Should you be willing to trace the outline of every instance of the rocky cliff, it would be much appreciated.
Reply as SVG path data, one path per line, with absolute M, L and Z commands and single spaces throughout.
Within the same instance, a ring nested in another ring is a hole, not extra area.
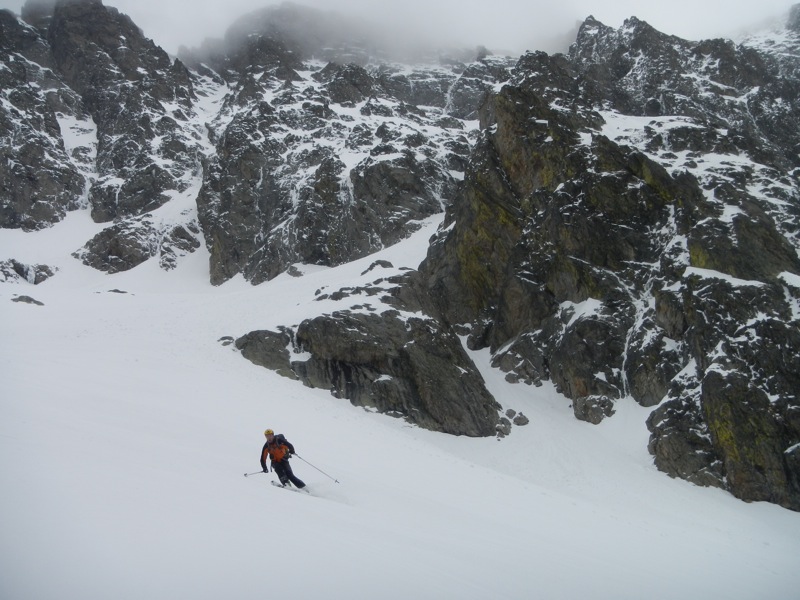
M 799 48 L 797 34 L 788 29 L 780 39 L 753 39 L 741 47 L 722 40 L 694 43 L 667 36 L 634 18 L 615 31 L 590 18 L 584 23 L 568 56 L 527 55 L 521 58 L 507 84 L 481 107 L 481 135 L 473 151 L 460 200 L 448 210 L 447 229 L 434 241 L 416 280 L 433 313 L 451 325 L 469 323 L 471 348 L 491 347 L 497 367 L 507 371 L 512 382 L 551 379 L 573 402 L 576 417 L 594 422 L 613 414 L 615 403 L 630 398 L 645 406 L 657 406 L 649 420 L 651 450 L 660 469 L 698 483 L 723 487 L 746 500 L 766 500 L 799 509 L 797 472 L 800 356 L 798 321 L 798 141 L 796 61 Z
M 658 467 L 673 476 L 724 488 L 744 500 L 766 500 L 800 511 L 800 121 L 800 9 L 794 9 L 785 28 L 738 44 L 726 40 L 686 41 L 657 31 L 634 17 L 617 30 L 588 17 L 567 54 L 529 53 L 514 60 L 485 51 L 426 54 L 404 62 L 372 32 L 344 23 L 330 27 L 336 16 L 288 4 L 254 13 L 234 24 L 225 37 L 171 59 L 126 16 L 96 0 L 27 3 L 20 18 L 0 10 L 0 227 L 33 230 L 53 226 L 71 212 L 83 209 L 106 228 L 75 251 L 76 260 L 112 274 L 154 259 L 167 271 L 204 244 L 210 254 L 209 277 L 215 285 L 240 276 L 256 285 L 303 264 L 335 266 L 361 258 L 407 237 L 432 215 L 443 214 L 443 222 L 416 272 L 376 262 L 357 286 L 318 292 L 321 305 L 336 307 L 273 331 L 242 332 L 234 346 L 248 359 L 312 386 L 438 431 L 469 436 L 506 435 L 514 430 L 470 360 L 469 350 L 488 349 L 510 384 L 533 385 L 551 379 L 582 421 L 601 423 L 623 401 L 651 407 L 649 448 Z M 24 265 L 13 257 L 0 257 L 0 278 L 31 286 L 58 274 L 46 265 Z

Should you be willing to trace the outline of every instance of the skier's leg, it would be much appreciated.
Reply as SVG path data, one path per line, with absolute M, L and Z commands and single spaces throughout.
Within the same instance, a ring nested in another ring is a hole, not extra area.
M 305 487 L 305 483 L 294 475 L 290 464 L 287 462 L 285 466 L 286 476 L 297 488 L 301 488 Z
M 286 462 L 273 462 L 272 465 L 273 469 L 278 476 L 281 484 L 285 486 L 288 483 L 289 479 L 286 472 Z

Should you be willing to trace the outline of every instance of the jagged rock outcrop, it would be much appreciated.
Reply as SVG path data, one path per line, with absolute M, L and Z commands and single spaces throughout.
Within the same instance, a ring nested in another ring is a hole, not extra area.
M 255 284 L 271 278 L 298 262 L 337 265 L 398 241 L 416 229 L 418 221 L 441 211 L 453 196 L 471 146 L 462 113 L 474 113 L 484 91 L 508 74 L 509 60 L 487 57 L 470 67 L 470 76 L 460 79 L 468 65 L 455 59 L 403 71 L 380 57 L 386 53 L 373 33 L 346 23 L 339 16 L 289 4 L 253 13 L 232 26 L 225 40 L 196 54 L 185 53 L 193 72 L 152 43 L 127 16 L 97 0 L 42 2 L 31 0 L 23 8 L 24 21 L 2 11 L 2 88 L 9 101 L 0 105 L 0 131 L 12 142 L 2 147 L 1 183 L 6 200 L 0 209 L 0 226 L 36 229 L 52 225 L 73 210 L 89 205 L 95 222 L 115 222 L 105 238 L 142 230 L 141 219 L 158 219 L 157 210 L 174 199 L 196 201 L 201 232 L 182 226 L 196 242 L 204 241 L 211 253 L 211 280 L 218 284 L 239 273 Z M 134 260 L 118 260 L 121 247 L 94 241 L 77 253 L 92 266 L 130 268 L 158 254 L 144 249 Z M 457 116 L 448 113 L 448 91 L 458 86 Z
M 76 95 L 63 90 L 57 75 L 52 70 L 52 60 L 46 44 L 34 29 L 19 21 L 8 11 L 0 9 L 0 63 L 5 67 L 0 69 L 0 137 L 3 141 L 0 148 L 0 227 L 28 230 L 41 229 L 61 220 L 68 212 L 81 206 L 86 180 L 80 170 L 69 158 L 70 148 L 66 147 L 61 137 L 61 128 L 56 112 L 61 105 L 76 102 Z
M 90 206 L 94 221 L 137 219 L 190 189 L 192 178 L 198 176 L 204 146 L 197 129 L 191 122 L 195 97 L 189 72 L 144 36 L 137 26 L 126 16 L 96 0 L 77 0 L 69 2 L 30 2 L 23 7 L 25 23 L 4 10 L 0 16 L 2 61 L 8 68 L 0 69 L 3 92 L 9 101 L 0 106 L 0 133 L 11 142 L 0 150 L 7 155 L 0 166 L 3 200 L 0 216 L 1 226 L 40 229 L 62 220 L 68 211 Z M 140 263 L 136 260 L 119 262 L 114 244 L 89 243 L 81 254 L 89 265 L 115 264 L 123 269 Z M 101 236 L 109 239 L 138 226 L 135 222 L 115 226 Z M 196 227 L 188 246 L 199 247 L 199 231 Z
M 605 396 L 583 396 L 576 398 L 573 402 L 573 411 L 577 419 L 594 424 L 599 424 L 604 419 L 614 414 L 614 402 L 609 398 Z
M 490 346 L 495 349 L 513 342 L 504 353 L 525 358 L 527 379 L 552 378 L 569 397 L 606 396 L 617 399 L 625 393 L 624 358 L 629 329 L 635 320 L 637 298 L 632 292 L 647 281 L 637 265 L 652 264 L 665 252 L 668 236 L 652 235 L 668 226 L 680 229 L 683 214 L 695 210 L 701 191 L 688 182 L 670 179 L 664 169 L 638 152 L 618 146 L 599 134 L 589 142 L 589 132 L 600 124 L 600 116 L 589 107 L 580 108 L 573 77 L 561 60 L 541 54 L 525 57 L 518 67 L 519 85 L 508 86 L 484 106 L 482 130 L 489 132 L 476 147 L 463 191 L 467 200 L 452 209 L 454 226 L 444 240 L 434 243 L 421 272 L 436 312 L 452 323 L 489 323 L 473 330 L 474 347 Z M 565 85 L 555 87 L 556 98 L 543 98 L 544 88 L 551 81 L 563 81 Z M 553 105 L 560 102 L 574 107 L 569 113 Z M 623 276 L 630 279 L 630 289 L 619 284 Z M 647 391 L 635 395 L 652 403 Z M 530 71 L 542 77 L 528 78 Z M 529 370 L 539 364 L 538 372 Z
M 469 130 L 462 117 L 474 113 L 487 88 L 507 75 L 508 60 L 487 57 L 469 67 L 457 61 L 402 70 L 390 64 L 365 61 L 322 64 L 314 57 L 327 54 L 326 36 L 298 39 L 297 28 L 306 19 L 309 31 L 328 30 L 317 26 L 321 14 L 285 5 L 253 15 L 252 23 L 232 27 L 225 42 L 229 59 L 215 58 L 224 66 L 231 91 L 211 133 L 218 149 L 206 167 L 198 202 L 200 220 L 211 256 L 211 280 L 217 285 L 240 273 L 254 284 L 270 279 L 298 262 L 335 266 L 363 256 L 403 239 L 418 227 L 418 222 L 443 210 L 453 197 L 470 148 Z M 452 89 L 458 89 L 458 104 L 447 102 Z M 461 82 L 468 67 L 471 74 Z
M 163 205 L 169 198 L 168 191 L 186 189 L 185 174 L 199 168 L 199 145 L 182 129 L 194 95 L 190 75 L 180 62 L 172 63 L 166 53 L 143 35 L 137 26 L 125 15 L 97 0 L 83 0 L 79 2 L 57 3 L 47 30 L 47 38 L 55 66 L 66 83 L 81 96 L 84 106 L 97 126 L 97 177 L 89 191 L 93 219 L 99 222 L 139 215 Z
M 747 500 L 767 500 L 800 510 L 794 447 L 800 439 L 794 416 L 799 410 L 793 357 L 798 355 L 798 208 L 797 153 L 791 153 L 800 132 L 797 122 L 788 123 L 797 99 L 786 66 L 753 43 L 742 47 L 720 41 L 694 43 L 663 35 L 635 18 L 616 31 L 590 18 L 585 22 L 568 57 L 528 54 L 520 60 L 508 85 L 486 102 L 481 113 L 481 135 L 470 161 L 461 198 L 450 207 L 441 235 L 433 242 L 417 281 L 430 299 L 428 310 L 450 324 L 471 323 L 471 347 L 496 350 L 495 365 L 509 372 L 509 381 L 552 380 L 574 403 L 576 416 L 595 423 L 613 413 L 613 403 L 629 395 L 644 406 L 660 405 L 648 421 L 656 464 L 668 473 L 707 485 L 718 485 Z
M 200 233 L 197 222 L 179 223 L 157 223 L 150 214 L 138 218 L 128 219 L 104 229 L 73 254 L 85 264 L 101 271 L 112 273 L 129 270 L 158 255 L 160 265 L 165 271 L 176 267 L 179 258 L 195 251 L 201 246 L 197 238 Z
M 400 416 L 422 427 L 456 435 L 487 436 L 497 432 L 499 405 L 486 390 L 481 377 L 462 347 L 459 338 L 432 319 L 405 315 L 395 309 L 376 314 L 367 312 L 339 311 L 304 321 L 295 329 L 285 328 L 282 332 L 254 331 L 236 340 L 236 345 L 247 359 L 314 387 L 329 389 L 335 396 L 349 399 L 353 405 L 375 409 L 383 413 Z
M 26 282 L 30 284 L 37 285 L 47 280 L 55 274 L 55 270 L 48 265 L 36 264 L 26 264 L 14 259 L 0 261 L 0 282 Z
M 362 286 L 317 293 L 316 301 L 341 303 L 347 307 L 307 319 L 297 325 L 273 331 L 263 330 L 250 332 L 236 340 L 236 348 L 251 362 L 272 369 L 284 376 L 300 380 L 306 385 L 330 390 L 337 397 L 349 399 L 352 404 L 400 417 L 426 428 L 456 435 L 480 436 L 509 434 L 511 422 L 505 427 L 498 413 L 501 407 L 486 389 L 480 374 L 465 351 L 455 331 L 420 312 L 420 305 L 407 283 L 409 272 L 380 276 Z M 361 275 L 368 276 L 381 271 L 395 273 L 393 265 L 379 260 Z M 517 425 L 527 424 L 527 417 L 518 414 L 513 422 Z

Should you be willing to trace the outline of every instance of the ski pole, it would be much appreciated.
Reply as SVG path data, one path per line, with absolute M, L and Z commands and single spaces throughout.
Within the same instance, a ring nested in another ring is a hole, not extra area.
M 266 473 L 263 471 L 259 471 L 257 472 L 249 473 L 245 473 L 244 476 L 246 477 L 259 474 Z
M 339 481 L 312 464 L 304 459 L 296 453 L 292 455 L 295 456 L 304 462 L 308 464 L 320 472 L 333 480 L 337 483 L 339 483 Z

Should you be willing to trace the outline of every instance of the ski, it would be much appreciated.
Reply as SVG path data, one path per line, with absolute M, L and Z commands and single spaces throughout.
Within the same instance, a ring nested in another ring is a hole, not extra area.
M 310 495 L 310 491 L 307 490 L 307 486 L 303 488 L 297 488 L 289 485 L 285 486 L 273 480 L 269 481 L 273 486 L 287 490 L 296 492 L 305 493 Z

